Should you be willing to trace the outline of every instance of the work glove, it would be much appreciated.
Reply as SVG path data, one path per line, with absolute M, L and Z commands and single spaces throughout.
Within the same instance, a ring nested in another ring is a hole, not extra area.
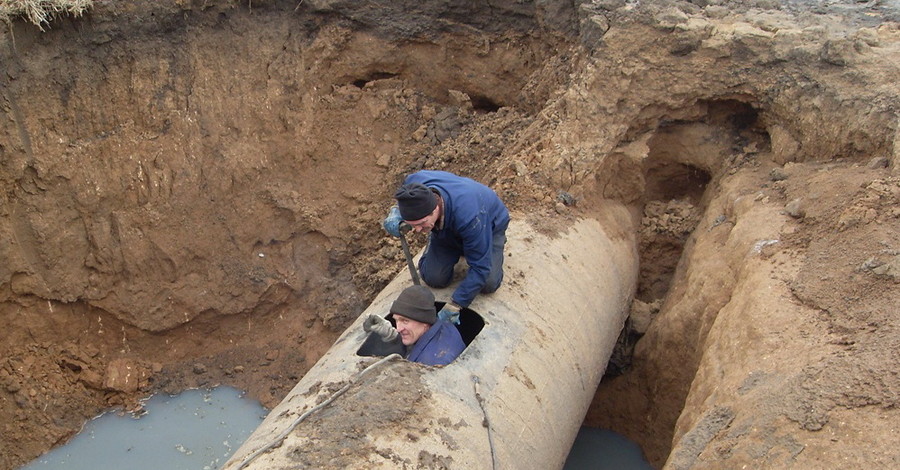
M 365 332 L 370 333 L 374 332 L 380 336 L 384 342 L 388 342 L 392 341 L 399 335 L 388 320 L 378 315 L 369 314 L 364 321 L 363 326 Z
M 395 237 L 401 237 L 401 225 L 403 222 L 399 210 L 397 206 L 393 206 L 390 210 L 387 216 L 382 223 L 384 229 L 391 235 Z
M 451 301 L 446 303 L 442 309 L 438 312 L 438 316 L 439 320 L 446 321 L 453 323 L 457 325 L 460 323 L 459 318 L 461 307 L 453 302 Z

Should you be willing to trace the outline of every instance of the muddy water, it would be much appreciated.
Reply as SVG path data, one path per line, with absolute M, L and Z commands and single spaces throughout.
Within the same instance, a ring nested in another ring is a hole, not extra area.
M 107 413 L 87 423 L 81 432 L 66 445 L 53 450 L 21 468 L 21 470 L 56 469 L 74 470 L 104 468 L 126 468 L 134 470 L 166 468 L 177 470 L 210 470 L 220 468 L 261 422 L 268 412 L 258 402 L 244 398 L 241 391 L 228 387 L 219 387 L 211 390 L 188 390 L 176 396 L 154 396 L 147 401 L 143 410 L 147 412 L 138 417 L 129 414 Z M 563 470 L 653 470 L 644 458 L 638 445 L 613 431 L 585 427 L 580 430 Z
M 129 414 L 107 413 L 87 423 L 79 434 L 64 446 L 55 449 L 24 466 L 22 470 L 53 469 L 82 470 L 105 468 L 113 469 L 148 470 L 166 469 L 203 470 L 219 468 L 259 424 L 268 412 L 259 403 L 242 397 L 242 392 L 231 387 L 220 387 L 210 390 L 188 390 L 176 396 L 157 395 L 149 399 L 144 406 L 145 414 L 137 418 Z
M 599 428 L 582 427 L 578 434 L 565 464 L 562 470 L 653 470 L 653 468 L 644 457 L 638 444 L 613 431 Z

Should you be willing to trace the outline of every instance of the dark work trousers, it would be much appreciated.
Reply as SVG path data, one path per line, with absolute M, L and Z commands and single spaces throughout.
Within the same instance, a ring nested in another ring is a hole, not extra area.
M 452 280 L 454 266 L 464 254 L 461 245 L 452 240 L 429 238 L 428 247 L 419 261 L 419 270 L 423 280 L 428 285 L 435 288 L 442 288 L 448 286 Z M 506 226 L 494 231 L 492 238 L 491 268 L 481 293 L 491 293 L 496 291 L 502 283 L 503 277 L 503 269 L 504 249 L 506 241 Z

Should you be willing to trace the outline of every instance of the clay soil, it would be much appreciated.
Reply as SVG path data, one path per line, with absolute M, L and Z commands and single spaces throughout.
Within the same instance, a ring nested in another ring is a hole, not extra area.
M 656 468 L 851 468 L 900 466 L 898 447 L 900 232 L 900 92 L 900 7 L 895 2 L 713 1 L 463 2 L 219 1 L 98 1 L 80 18 L 59 17 L 42 30 L 19 19 L 0 35 L 0 318 L 0 469 L 15 469 L 77 433 L 86 420 L 106 410 L 135 411 L 149 395 L 228 383 L 270 407 L 276 405 L 389 280 L 406 268 L 399 243 L 379 228 L 393 190 L 405 174 L 423 168 L 453 171 L 493 186 L 517 217 L 552 233 L 611 198 L 631 208 L 640 241 L 641 273 L 623 343 L 601 384 L 584 424 L 614 429 L 638 441 Z

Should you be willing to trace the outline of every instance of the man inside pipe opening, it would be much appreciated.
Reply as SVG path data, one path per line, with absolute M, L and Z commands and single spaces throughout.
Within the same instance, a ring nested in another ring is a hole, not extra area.
M 478 294 L 496 292 L 503 280 L 504 249 L 510 217 L 506 206 L 492 189 L 471 179 L 442 171 L 422 170 L 409 175 L 394 194 L 397 204 L 391 208 L 382 225 L 391 236 L 402 237 L 401 227 L 403 223 L 410 225 L 415 232 L 429 234 L 428 245 L 418 264 L 422 279 L 429 287 L 442 288 L 448 286 L 452 280 L 454 267 L 462 255 L 468 265 L 467 274 L 438 314 L 438 318 L 458 324 L 460 310 L 469 306 Z
M 385 342 L 403 346 L 404 356 L 407 360 L 428 365 L 445 365 L 454 361 L 465 348 L 465 344 L 457 328 L 448 321 L 438 319 L 435 304 L 435 296 L 426 286 L 414 285 L 403 290 L 391 306 L 390 311 L 396 325 L 395 329 L 387 319 L 377 315 L 371 314 L 365 319 L 363 327 L 366 332 L 377 334 Z

